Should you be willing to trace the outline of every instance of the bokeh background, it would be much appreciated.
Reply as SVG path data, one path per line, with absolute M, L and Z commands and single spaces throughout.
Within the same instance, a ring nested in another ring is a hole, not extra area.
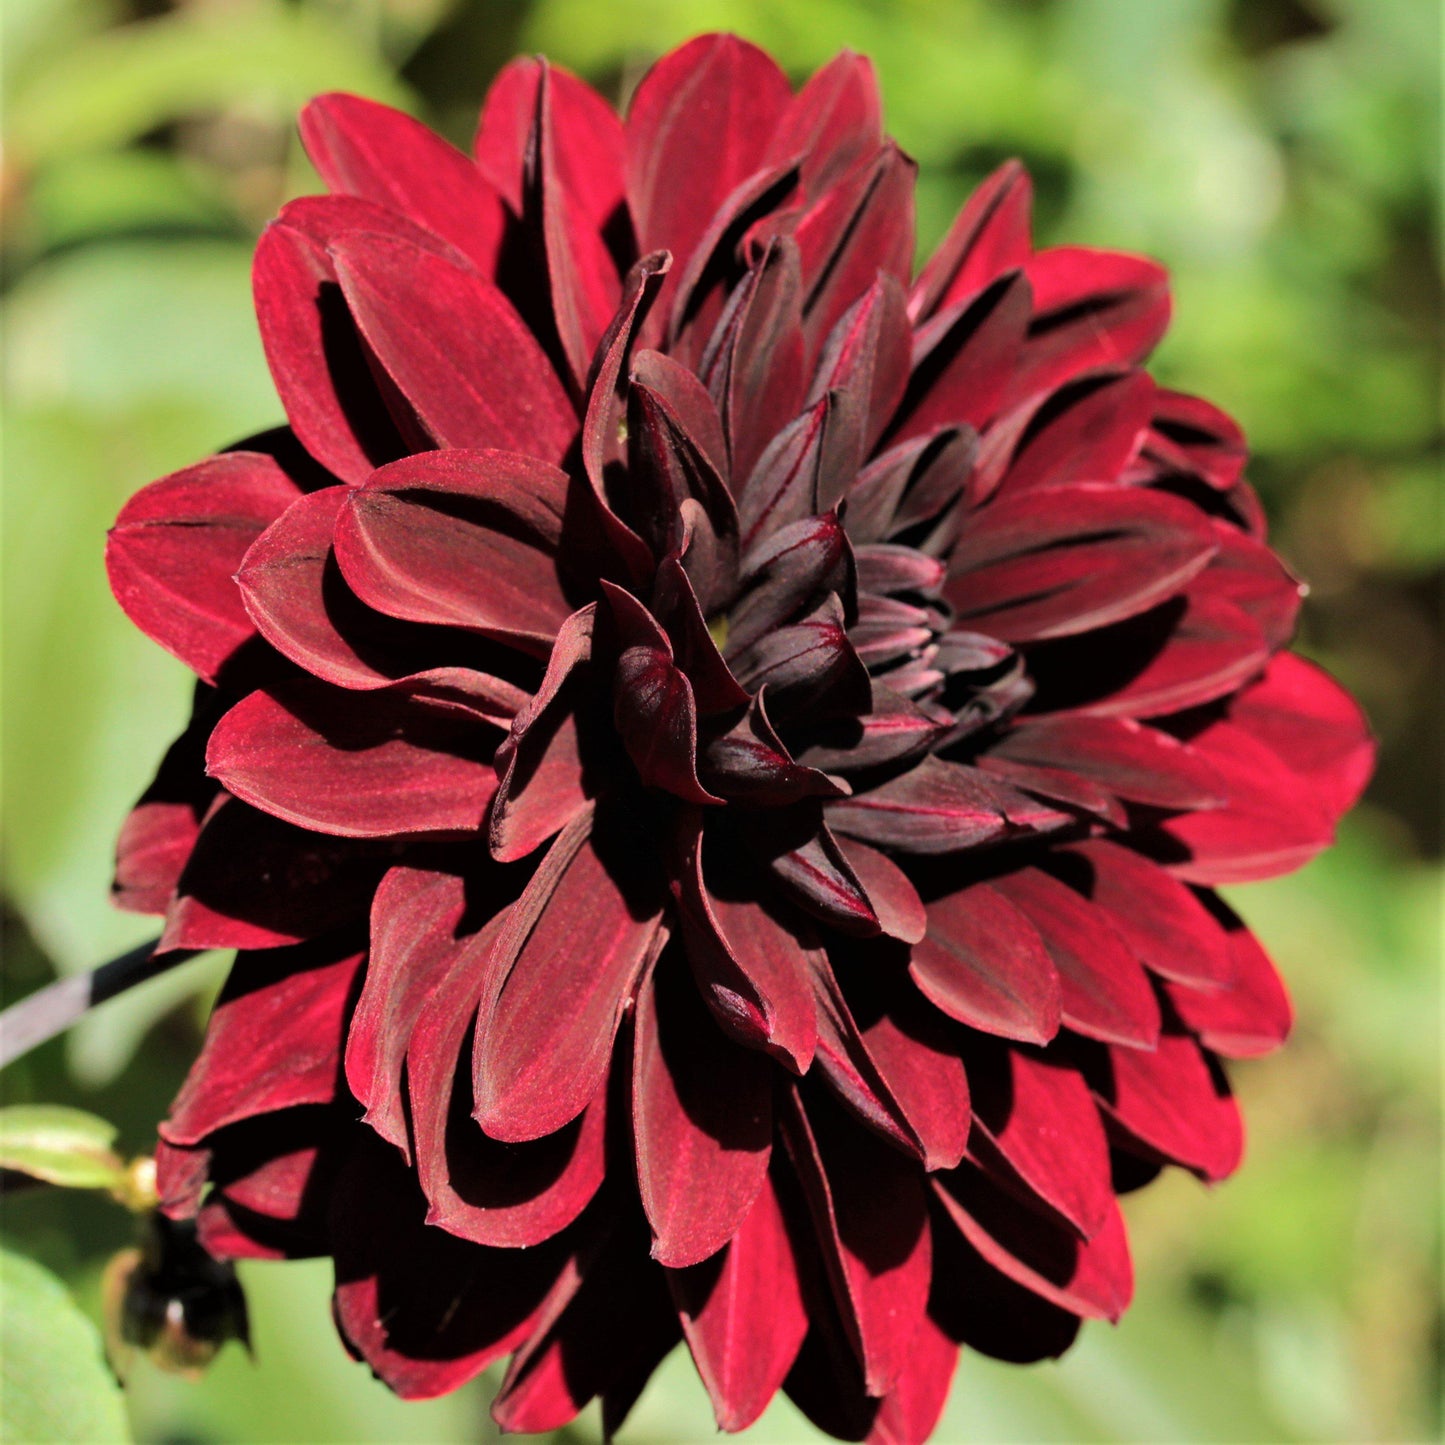
M 1171 1177 L 1126 1202 L 1141 1280 L 1136 1305 L 1118 1329 L 1093 1324 L 1063 1363 L 1023 1370 L 965 1357 L 938 1439 L 950 1441 L 1414 1441 L 1440 1437 L 1441 584 L 1445 545 L 1440 492 L 1439 7 L 1423 0 L 432 0 L 4 0 L 4 463 L 4 988 L 9 999 L 142 940 L 147 925 L 107 907 L 112 836 L 188 707 L 184 670 L 126 625 L 104 587 L 103 533 L 124 498 L 145 481 L 280 419 L 251 319 L 247 263 L 256 232 L 283 200 L 318 186 L 294 136 L 293 113 L 312 92 L 344 88 L 413 110 L 465 145 L 488 79 L 516 51 L 542 51 L 620 97 L 657 53 L 700 29 L 731 28 L 759 41 L 799 78 L 846 45 L 875 57 L 892 130 L 920 163 L 921 243 L 933 243 L 975 182 L 1007 155 L 1022 155 L 1036 177 L 1040 238 L 1141 250 L 1165 261 L 1176 277 L 1176 324 L 1155 360 L 1160 378 L 1218 401 L 1244 422 L 1278 547 L 1312 585 L 1300 643 L 1364 699 L 1382 743 L 1379 776 L 1333 852 L 1292 878 L 1235 892 L 1292 983 L 1300 1023 L 1284 1054 L 1237 1068 L 1251 1133 L 1243 1174 L 1214 1191 Z M 198 1385 L 136 1366 L 129 1398 L 136 1438 L 154 1442 L 490 1441 L 486 1379 L 444 1401 L 404 1407 L 345 1357 L 328 1324 L 326 1266 L 257 1265 L 247 1269 L 256 1363 L 233 1345 Z M 192 1054 L 224 961 L 211 958 L 113 1004 L 5 1076 L 4 1101 L 74 1102 L 118 1121 L 128 1150 L 143 1152 Z M 97 1318 L 103 1261 L 130 1240 L 130 1220 L 102 1199 L 34 1191 L 4 1201 L 5 1236 L 61 1273 Z M 641 1401 L 623 1441 L 706 1440 L 713 1423 L 685 1357 L 675 1355 Z M 817 1438 L 784 1401 L 752 1433 L 758 1442 Z M 587 1416 L 557 1439 L 596 1440 L 597 1420 Z

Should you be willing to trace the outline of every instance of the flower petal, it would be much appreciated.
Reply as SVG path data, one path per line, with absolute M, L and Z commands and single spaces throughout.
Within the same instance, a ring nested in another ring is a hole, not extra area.
M 1059 972 L 1063 1022 L 1081 1035 L 1150 1050 L 1158 1042 L 1161 1019 L 1157 1000 L 1142 967 L 1103 912 L 1039 867 L 1026 866 L 994 879 L 992 886 L 1030 918 Z
M 122 510 L 107 539 L 106 564 L 111 590 L 135 626 L 209 682 L 227 658 L 255 633 L 232 577 L 251 543 L 301 494 L 297 486 L 271 457 L 255 452 L 224 453 L 158 480 L 134 495 Z
M 160 1131 L 170 1145 L 195 1145 L 225 1126 L 253 1116 L 305 1104 L 330 1103 L 337 1095 L 347 1005 L 362 957 L 329 943 L 239 955 L 208 1024 L 206 1042 Z
M 817 1041 L 817 1022 L 807 971 L 809 957 L 819 952 L 814 945 L 749 898 L 724 897 L 704 882 L 701 826 L 695 824 L 690 836 L 684 839 L 673 885 L 684 946 L 699 990 L 721 1025 L 747 1046 L 763 1049 L 797 1073 L 806 1073 Z
M 927 904 L 927 935 L 913 948 L 909 971 L 922 992 L 946 1015 L 985 1032 L 1045 1045 L 1059 1030 L 1061 1014 L 1061 988 L 1058 972 L 1036 928 L 1021 910 L 989 884 L 977 883 Z
M 936 251 L 923 268 L 910 296 L 910 318 L 921 323 L 943 308 L 975 296 L 1004 273 L 1022 267 L 1032 256 L 1030 221 L 1033 183 L 1019 160 L 1010 160 L 993 172 L 973 193 Z
M 559 463 L 577 435 L 577 416 L 545 354 L 505 296 L 489 281 L 405 240 L 355 232 L 332 242 L 331 254 L 347 304 L 369 346 L 438 445 L 455 448 L 502 448 Z
M 373 693 L 359 710 L 355 694 L 319 683 L 297 684 L 273 695 L 257 690 L 231 709 L 214 728 L 207 750 L 207 771 L 232 793 L 264 811 L 298 826 L 343 837 L 386 837 L 431 832 L 476 831 L 496 789 L 496 774 L 481 758 L 491 752 L 495 734 L 473 716 L 442 709 L 402 693 Z
M 1114 1210 L 1109 1148 L 1097 1107 L 1082 1076 L 1062 1060 L 1024 1048 L 977 1046 L 970 1050 L 967 1063 L 976 1130 L 984 1139 L 971 1141 L 970 1154 L 997 1182 L 1015 1185 L 1087 1239 L 1099 1233 Z
M 1015 402 L 1090 368 L 1137 364 L 1154 348 L 1168 327 L 1171 306 L 1167 273 L 1156 263 L 1137 256 L 1078 247 L 1056 247 L 1035 253 L 1024 266 L 1034 294 L 1034 314 L 1020 366 L 1009 393 Z
M 1099 485 L 1075 485 L 1002 497 L 973 515 L 950 562 L 951 578 L 944 593 L 966 627 L 1015 643 L 1076 634 L 1136 615 L 1179 591 L 1206 566 L 1218 547 L 1207 519 L 1187 502 L 1164 494 Z
M 359 598 L 374 609 L 407 621 L 464 627 L 534 651 L 546 650 L 571 609 L 558 581 L 554 557 L 560 539 L 567 484 L 565 474 L 538 459 L 500 450 L 433 452 L 403 459 L 377 470 L 363 487 L 354 489 L 336 520 L 333 546 L 343 577 Z
M 797 1171 L 822 1248 L 830 1285 L 851 1344 L 864 1370 L 866 1390 L 876 1396 L 886 1392 L 903 1371 L 927 1301 L 931 1268 L 930 1234 L 922 1182 L 915 1165 L 868 1130 L 861 1129 L 815 1091 L 805 1107 L 791 1094 L 782 1121 L 783 1139 Z
M 551 1134 L 578 1116 L 597 1092 L 606 1074 L 614 1037 L 638 977 L 665 937 L 653 885 L 636 862 L 635 846 L 593 834 L 594 820 L 584 813 L 557 837 L 515 908 L 497 947 L 497 983 L 479 1011 L 474 1056 L 476 1118 L 490 1137 L 511 1144 Z M 566 1009 L 554 1006 L 559 977 L 569 980 Z M 587 967 L 576 968 L 577 941 L 586 939 Z
M 299 126 L 308 155 L 333 193 L 359 197 L 398 212 L 447 241 L 471 259 L 483 276 L 494 276 L 503 237 L 504 213 L 499 195 L 472 161 L 420 122 L 391 107 L 353 95 L 332 92 L 314 99 L 301 113 Z
M 767 1171 L 772 1135 L 772 1066 L 764 1054 L 739 1048 L 722 1034 L 700 999 L 681 959 L 666 957 L 638 992 L 633 1059 L 632 1102 L 638 1188 L 653 1234 L 652 1256 L 670 1269 L 680 1269 L 712 1257 L 732 1239 L 755 1204 Z
M 1243 1153 L 1243 1133 L 1238 1107 L 1221 1075 L 1214 1071 L 1194 1040 L 1186 1035 L 1165 1032 L 1154 1049 L 1108 1048 L 1107 1057 L 1093 1056 L 1085 1071 L 1107 1117 L 1150 1154 L 1184 1166 L 1210 1181 L 1222 1180 L 1235 1170 Z
M 1066 816 L 1024 797 L 1007 784 L 988 777 L 975 768 L 929 756 L 907 772 L 879 786 L 827 804 L 828 821 L 840 832 L 876 844 L 918 854 L 945 853 L 984 845 L 1023 831 L 1039 831 L 1062 825 Z
M 705 35 L 665 55 L 645 75 L 634 93 L 626 118 L 628 199 L 642 253 L 665 248 L 673 254 L 675 272 L 681 274 L 721 202 L 761 165 L 775 126 L 792 98 L 786 77 L 766 53 L 733 35 Z
M 767 1406 L 792 1365 L 808 1327 L 791 1244 L 772 1182 L 766 1175 L 752 1205 L 721 1256 L 684 1270 L 669 1271 L 668 1281 L 694 1362 L 709 1394 L 720 1430 L 745 1430 Z

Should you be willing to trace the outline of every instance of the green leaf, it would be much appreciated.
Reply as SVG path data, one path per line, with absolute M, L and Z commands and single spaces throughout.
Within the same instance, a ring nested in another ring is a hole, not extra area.
M 102 1442 L 111 1445 L 132 1440 L 121 1392 L 103 1358 L 98 1332 L 76 1305 L 60 1281 L 30 1259 L 0 1249 L 0 1293 L 5 1307 L 0 1312 L 0 1439 L 34 1445 L 46 1442 Z
M 43 1181 L 72 1188 L 112 1188 L 125 1180 L 125 1168 L 111 1147 L 117 1134 L 116 1126 L 92 1114 L 71 1107 L 52 1105 L 18 1105 L 0 1109 L 0 1168 L 20 1172 Z

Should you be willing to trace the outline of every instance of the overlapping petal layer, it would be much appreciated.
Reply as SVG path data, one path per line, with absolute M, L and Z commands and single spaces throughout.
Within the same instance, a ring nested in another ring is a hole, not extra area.
M 724 1430 L 744 1429 L 781 1387 L 824 1429 L 847 1439 L 922 1440 L 941 1411 L 959 1344 L 1018 1361 L 1060 1353 L 1085 1318 L 1118 1318 L 1133 1288 L 1118 1191 L 1167 1163 L 1218 1180 L 1238 1163 L 1242 1127 L 1219 1059 L 1265 1052 L 1289 1030 L 1285 992 L 1261 949 L 1212 888 L 1294 867 L 1324 846 L 1369 775 L 1372 747 L 1358 710 L 1321 671 L 1287 654 L 1301 588 L 1266 546 L 1237 428 L 1202 401 L 1159 389 L 1140 367 L 1169 320 L 1165 273 L 1136 256 L 1031 245 L 1028 177 L 1012 163 L 986 182 L 913 280 L 912 163 L 886 138 L 870 66 L 845 53 L 796 92 L 766 54 L 730 36 L 706 36 L 659 60 L 621 119 L 580 81 L 539 61 L 516 62 L 495 81 L 469 158 L 383 105 L 328 95 L 303 114 L 302 136 L 332 194 L 291 203 L 259 243 L 254 280 L 263 342 L 291 428 L 152 484 L 125 508 L 109 546 L 112 586 L 133 621 L 203 678 L 193 722 L 122 832 L 116 891 L 123 905 L 166 913 L 165 948 L 241 948 L 200 1057 L 162 1132 L 162 1194 L 220 1254 L 331 1256 L 342 1339 L 403 1396 L 439 1394 L 511 1354 L 495 1415 L 507 1429 L 551 1429 L 597 1396 L 612 1429 L 668 1349 L 685 1339 Z

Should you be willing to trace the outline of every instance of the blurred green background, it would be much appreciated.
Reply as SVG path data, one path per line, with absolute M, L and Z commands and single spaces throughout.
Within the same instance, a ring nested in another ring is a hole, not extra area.
M 1440 493 L 1439 8 L 1428 0 L 639 0 L 5 0 L 3 198 L 5 383 L 4 594 L 4 991 L 13 1000 L 53 974 L 88 967 L 148 935 L 145 921 L 111 913 L 106 900 L 113 833 L 187 711 L 184 670 L 130 629 L 106 593 L 103 532 L 124 499 L 143 482 L 280 419 L 251 319 L 247 262 L 256 231 L 285 198 L 317 187 L 294 136 L 294 111 L 314 91 L 348 88 L 413 110 L 465 145 L 487 80 L 515 52 L 541 50 L 619 97 L 659 51 L 702 29 L 731 28 L 762 42 L 798 78 L 846 45 L 875 57 L 892 130 L 919 161 L 922 244 L 934 242 L 973 184 L 1006 155 L 1022 155 L 1037 178 L 1039 237 L 1136 249 L 1166 261 L 1176 277 L 1176 324 L 1156 360 L 1160 377 L 1219 402 L 1244 423 L 1279 548 L 1312 585 L 1301 642 L 1363 698 L 1383 744 L 1378 778 L 1333 852 L 1293 878 L 1240 891 L 1236 901 L 1278 958 L 1299 1004 L 1298 1032 L 1284 1054 L 1236 1069 L 1252 1135 L 1243 1174 L 1215 1192 L 1169 1177 L 1127 1203 L 1140 1277 L 1137 1305 L 1118 1329 L 1092 1324 L 1063 1363 L 1024 1371 L 964 1357 L 940 1441 L 1315 1441 L 1436 1439 L 1440 1432 L 1441 583 L 1445 549 Z M 136 1367 L 129 1396 L 135 1434 L 148 1442 L 492 1440 L 486 1380 L 444 1401 L 404 1407 L 345 1357 L 328 1324 L 324 1264 L 246 1268 L 257 1363 L 232 1346 L 199 1385 Z M 118 1121 L 128 1150 L 143 1151 L 191 1056 L 223 961 L 212 958 L 109 1006 L 5 1076 L 5 1101 L 74 1102 Z M 61 1273 L 98 1317 L 100 1268 L 131 1234 L 124 1212 L 96 1197 L 29 1191 L 4 1200 L 7 1239 Z M 623 1432 L 634 1442 L 709 1439 L 714 1427 L 685 1357 L 673 1356 Z M 785 1401 L 752 1432 L 759 1442 L 816 1438 Z M 562 1439 L 597 1438 L 591 1413 Z

